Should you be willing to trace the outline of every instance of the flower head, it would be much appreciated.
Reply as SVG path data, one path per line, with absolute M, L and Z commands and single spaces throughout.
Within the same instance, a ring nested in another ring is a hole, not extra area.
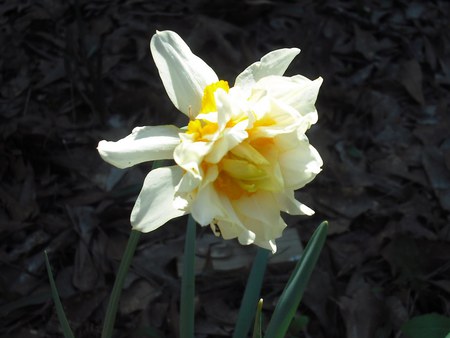
M 312 210 L 295 199 L 294 192 L 312 180 L 321 170 L 322 160 L 315 148 L 310 145 L 305 133 L 318 120 L 317 112 L 314 106 L 322 79 L 310 80 L 300 75 L 289 77 L 282 76 L 292 60 L 300 52 L 297 48 L 275 50 L 247 68 L 237 77 L 233 87 L 218 78 L 214 71 L 202 60 L 194 54 L 180 37 L 170 30 L 155 33 L 150 44 L 152 54 L 169 97 L 176 107 L 190 118 L 188 125 L 180 129 L 174 126 L 138 127 L 127 137 L 116 142 L 101 141 L 97 147 L 104 160 L 120 168 L 128 167 L 141 162 L 163 159 L 173 159 L 177 165 L 153 170 L 147 175 L 131 215 L 131 222 L 134 229 L 144 232 L 152 231 L 171 219 L 189 213 L 202 226 L 210 225 L 215 234 L 227 239 L 236 238 L 243 244 L 253 244 L 276 251 L 275 239 L 280 237 L 286 225 L 280 215 L 281 211 L 291 214 L 313 214 Z

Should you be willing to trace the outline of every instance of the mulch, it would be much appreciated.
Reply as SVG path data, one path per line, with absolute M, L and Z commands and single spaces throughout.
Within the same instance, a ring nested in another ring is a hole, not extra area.
M 450 4 L 445 0 L 421 1 L 273 1 L 267 0 L 223 1 L 214 0 L 176 1 L 113 0 L 33 1 L 1 1 L 0 6 L 0 84 L 0 331 L 2 338 L 61 337 L 45 268 L 43 251 L 47 249 L 64 307 L 77 337 L 98 337 L 114 277 L 130 231 L 129 214 L 151 163 L 124 170 L 115 169 L 102 161 L 95 150 L 99 139 L 115 140 L 128 134 L 134 126 L 165 124 L 186 125 L 186 119 L 170 104 L 147 46 L 154 31 L 169 29 L 178 32 L 196 53 L 230 83 L 245 67 L 273 49 L 296 46 L 303 50 L 287 71 L 287 75 L 302 74 L 312 79 L 321 76 L 325 79 L 318 98 L 319 121 L 308 133 L 311 143 L 318 149 L 325 162 L 322 173 L 296 196 L 317 212 L 313 217 L 286 217 L 289 227 L 295 230 L 304 245 L 318 224 L 326 218 L 330 225 L 327 241 L 291 330 L 290 337 L 341 338 L 403 337 L 400 328 L 411 317 L 432 312 L 450 316 L 450 32 Z M 142 236 L 124 289 L 116 327 L 116 337 L 176 337 L 178 329 L 179 274 L 186 219 L 173 220 L 155 232 Z M 208 228 L 198 228 L 198 255 L 204 262 L 197 275 L 196 337 L 231 337 L 250 264 L 235 253 L 253 256 L 255 247 L 237 248 L 234 242 L 213 242 Z M 266 324 L 295 262 L 295 256 L 269 264 L 262 291 Z

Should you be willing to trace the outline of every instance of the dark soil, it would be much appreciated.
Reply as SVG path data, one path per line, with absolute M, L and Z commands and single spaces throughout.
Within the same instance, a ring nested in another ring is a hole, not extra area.
M 342 338 L 403 337 L 400 328 L 410 317 L 431 312 L 450 316 L 450 6 L 448 1 L 393 0 L 389 1 L 275 1 L 265 0 L 223 1 L 211 0 L 181 1 L 114 0 L 32 1 L 0 1 L 0 84 L 0 336 L 5 337 L 61 337 L 44 264 L 43 251 L 47 249 L 65 310 L 77 337 L 98 337 L 117 267 L 130 231 L 129 214 L 150 164 L 120 171 L 103 162 L 95 149 L 100 139 L 116 140 L 128 134 L 134 126 L 168 123 L 182 126 L 187 122 L 168 99 L 149 51 L 149 41 L 155 30 L 176 30 L 217 73 L 232 84 L 237 74 L 269 51 L 284 47 L 299 47 L 303 50 L 286 74 L 325 78 L 318 100 L 319 122 L 307 134 L 324 159 L 324 171 L 297 196 L 317 212 L 312 218 L 286 218 L 290 229 L 296 229 L 304 245 L 320 221 L 329 219 L 330 227 L 327 242 L 297 314 L 309 322 L 303 330 L 292 330 L 291 337 Z M 186 219 L 182 218 L 141 237 L 122 298 L 115 337 L 177 337 L 179 287 L 179 259 L 182 252 Z M 197 337 L 230 337 L 255 247 L 241 248 L 232 241 L 211 245 L 209 228 L 198 229 L 198 259 L 204 261 L 197 277 Z M 292 256 L 269 263 L 262 292 L 266 322 L 293 268 Z M 293 233 L 291 249 L 302 250 Z

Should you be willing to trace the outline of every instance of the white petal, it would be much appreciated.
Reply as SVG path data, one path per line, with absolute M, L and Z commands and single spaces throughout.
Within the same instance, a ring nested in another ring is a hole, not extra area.
M 217 75 L 204 61 L 197 56 L 193 54 L 187 44 L 183 41 L 179 35 L 171 31 L 164 31 L 154 34 L 149 45 L 155 62 L 167 93 L 174 105 L 184 114 L 189 115 L 189 109 L 191 109 L 191 113 L 194 117 L 200 110 L 205 86 L 218 81 Z
M 271 138 L 281 134 L 285 134 L 290 133 L 300 128 L 304 132 L 310 125 L 303 117 L 299 115 L 295 109 L 281 101 L 273 99 L 268 99 L 263 101 L 263 106 L 266 106 L 266 116 L 275 121 L 275 123 L 271 125 L 255 127 L 252 131 L 252 138 L 266 137 Z
M 289 65 L 295 57 L 301 50 L 297 48 L 286 48 L 273 51 L 262 57 L 260 61 L 254 63 L 245 69 L 236 79 L 235 86 L 240 87 L 245 91 L 249 91 L 252 85 L 262 78 L 271 75 L 283 75 Z
M 182 169 L 177 166 L 171 166 L 154 169 L 148 174 L 144 182 L 143 186 L 132 211 L 130 219 L 133 229 L 146 233 L 156 229 L 171 219 L 184 215 L 186 212 L 181 210 L 175 209 L 173 205 L 174 201 L 174 189 L 180 180 L 183 173 Z
M 222 206 L 221 200 L 211 183 L 199 191 L 194 202 L 192 204 L 191 213 L 194 218 L 199 224 L 203 226 L 208 225 L 216 218 L 223 217 L 226 211 Z
M 175 148 L 174 153 L 174 159 L 177 164 L 185 170 L 189 172 L 197 178 L 201 178 L 200 174 L 200 165 L 203 160 L 204 156 L 210 151 L 213 146 L 213 142 L 183 142 Z
M 280 212 L 277 206 L 277 202 L 271 193 L 259 192 L 247 197 L 242 197 L 235 202 L 235 208 L 242 221 L 246 228 L 255 233 L 258 240 L 271 240 L 280 237 L 285 226 L 286 226 L 280 216 Z
M 283 193 L 277 194 L 276 197 L 282 211 L 292 215 L 306 215 L 310 216 L 314 214 L 314 211 L 308 207 L 304 204 L 300 202 L 295 199 L 294 190 L 288 190 Z
M 220 230 L 220 234 L 223 238 L 223 239 L 227 240 L 239 237 L 241 233 L 247 233 L 248 231 L 237 223 L 235 223 L 228 221 L 220 220 L 217 224 Z M 216 231 L 215 232 L 213 228 L 213 233 L 217 234 Z M 247 244 L 251 244 L 250 241 L 249 243 L 245 243 Z M 254 235 L 253 233 L 253 237 L 254 239 Z
M 134 128 L 131 134 L 121 140 L 114 142 L 104 140 L 100 141 L 97 148 L 102 158 L 107 162 L 119 168 L 126 168 L 142 162 L 165 159 L 172 159 L 175 147 L 181 142 L 178 135 L 180 131 L 177 127 L 170 125 L 163 125 L 161 126 L 156 126 L 138 127 Z
M 303 138 L 295 147 L 280 154 L 279 161 L 282 173 L 286 187 L 295 190 L 301 188 L 314 179 L 314 178 L 321 170 L 323 162 L 319 154 L 315 148 L 309 144 L 309 143 L 305 135 Z
M 238 236 L 238 240 L 240 244 L 245 245 L 253 244 L 255 242 L 256 234 L 251 231 L 246 229 L 245 231 L 241 232 Z
M 318 118 L 317 112 L 315 106 L 314 107 L 320 87 L 323 81 L 321 77 L 317 78 L 316 80 L 312 81 L 305 77 L 300 75 L 291 77 L 271 76 L 261 79 L 253 88 L 255 95 L 260 95 L 260 91 L 265 91 L 267 96 L 274 98 L 293 108 L 302 116 L 308 119 L 310 124 L 316 123 Z

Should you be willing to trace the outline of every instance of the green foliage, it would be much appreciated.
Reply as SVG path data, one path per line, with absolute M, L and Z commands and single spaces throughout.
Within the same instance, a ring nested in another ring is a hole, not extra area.
M 258 248 L 258 249 L 247 283 L 235 328 L 233 335 L 233 338 L 247 337 L 253 318 L 253 312 L 256 304 L 259 304 L 258 300 L 260 297 L 260 292 L 267 263 L 270 251 L 262 248 Z
M 304 315 L 295 315 L 290 324 L 289 329 L 289 334 L 295 337 L 299 336 L 301 332 L 305 330 L 308 323 L 309 323 L 310 319 L 308 316 Z
M 253 338 L 263 338 L 262 333 L 262 313 L 263 299 L 260 299 L 257 306 L 257 310 L 255 315 L 255 319 L 253 331 Z
M 268 326 L 265 336 L 272 338 L 281 338 L 285 337 L 286 333 L 298 307 L 311 274 L 319 257 L 327 235 L 328 224 L 325 220 L 319 226 L 314 233 L 307 245 L 279 300 Z
M 44 251 L 45 261 L 47 271 L 50 283 L 52 296 L 55 304 L 57 315 L 59 321 L 65 338 L 75 338 L 69 324 L 63 308 L 53 276 L 50 265 L 47 253 L 48 252 Z
M 141 233 L 140 231 L 132 230 L 129 238 L 127 244 L 126 248 L 119 266 L 119 268 L 113 287 L 106 311 L 101 338 L 108 338 L 112 337 L 118 307 L 121 294 L 126 276 L 137 246 Z
M 409 338 L 450 338 L 450 318 L 434 313 L 413 317 L 402 326 L 401 331 Z

